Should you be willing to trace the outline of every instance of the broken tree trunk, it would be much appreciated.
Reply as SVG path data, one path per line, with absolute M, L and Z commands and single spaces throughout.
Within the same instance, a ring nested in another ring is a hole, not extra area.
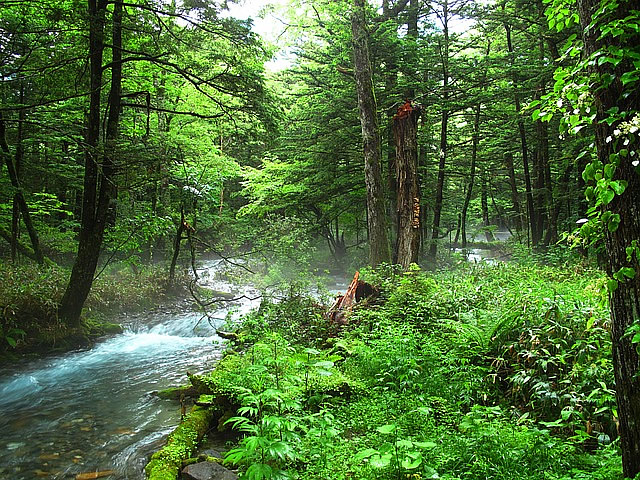
M 394 263 L 399 264 L 406 270 L 413 263 L 417 263 L 420 240 L 420 195 L 418 177 L 418 161 L 417 138 L 418 120 L 422 111 L 419 105 L 413 105 L 408 99 L 405 104 L 400 107 L 393 119 L 393 128 L 396 150 L 397 220 L 397 232 L 396 247 L 394 255 Z
M 339 325 L 343 325 L 347 324 L 347 313 L 351 311 L 356 303 L 362 300 L 377 294 L 378 292 L 377 288 L 366 282 L 359 280 L 359 272 L 356 272 L 353 279 L 344 295 L 337 297 L 334 303 L 326 313 L 326 318 Z

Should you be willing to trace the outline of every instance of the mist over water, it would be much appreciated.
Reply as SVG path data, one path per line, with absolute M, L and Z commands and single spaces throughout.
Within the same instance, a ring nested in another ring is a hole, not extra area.
M 258 305 L 260 300 L 245 299 L 233 305 L 225 305 L 214 313 L 213 326 L 197 312 L 158 312 L 112 319 L 125 325 L 125 332 L 105 339 L 89 349 L 41 359 L 0 370 L 0 479 L 71 478 L 78 473 L 113 470 L 112 479 L 144 479 L 143 469 L 149 455 L 159 447 L 165 435 L 175 428 L 180 418 L 180 407 L 174 402 L 158 398 L 152 392 L 169 387 L 188 383 L 186 372 L 196 373 L 212 368 L 222 352 L 215 331 L 231 309 L 242 315 Z M 201 269 L 202 285 L 217 290 L 230 291 L 230 285 L 214 280 L 214 273 L 220 262 L 210 262 Z M 256 297 L 249 288 L 239 294 Z

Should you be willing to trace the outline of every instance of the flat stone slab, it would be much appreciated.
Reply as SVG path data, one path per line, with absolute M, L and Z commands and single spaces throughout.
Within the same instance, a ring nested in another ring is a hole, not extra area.
M 216 463 L 206 461 L 189 465 L 182 470 L 182 476 L 183 480 L 237 480 L 238 476 L 234 473 L 220 465 Z

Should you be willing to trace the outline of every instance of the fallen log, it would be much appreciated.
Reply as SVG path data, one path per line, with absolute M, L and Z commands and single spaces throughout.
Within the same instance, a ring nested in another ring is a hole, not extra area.
M 165 447 L 154 453 L 145 468 L 147 480 L 172 480 L 177 479 L 182 468 L 182 462 L 194 453 L 200 441 L 210 428 L 216 417 L 220 415 L 220 411 L 216 408 L 202 407 L 196 405 L 178 426 L 169 436 Z

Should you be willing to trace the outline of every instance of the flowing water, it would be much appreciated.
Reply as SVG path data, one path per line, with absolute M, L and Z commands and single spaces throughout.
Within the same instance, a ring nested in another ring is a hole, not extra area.
M 221 265 L 219 261 L 212 261 L 199 270 L 200 285 L 218 291 L 232 291 L 246 298 L 217 310 L 211 324 L 198 313 L 178 308 L 112 319 L 125 327 L 124 333 L 105 339 L 88 350 L 68 353 L 55 357 L 48 357 L 0 369 L 0 479 L 22 480 L 39 478 L 70 479 L 81 473 L 114 471 L 109 480 L 124 479 L 139 480 L 144 478 L 143 469 L 151 453 L 161 447 L 167 434 L 174 429 L 180 419 L 180 408 L 174 401 L 161 399 L 152 392 L 187 383 L 186 372 L 196 373 L 211 369 L 220 356 L 222 350 L 214 328 L 220 325 L 228 314 L 242 315 L 260 304 L 256 292 L 250 288 L 236 290 L 229 284 L 214 279 Z M 328 290 L 333 294 L 346 289 L 343 277 L 330 279 Z
M 112 479 L 144 479 L 143 469 L 150 454 L 161 446 L 165 437 L 180 421 L 180 408 L 175 402 L 158 398 L 151 392 L 187 383 L 186 372 L 196 373 L 212 368 L 222 352 L 214 329 L 232 309 L 241 315 L 257 305 L 259 300 L 246 298 L 216 311 L 212 325 L 198 313 L 191 311 L 158 311 L 144 315 L 124 316 L 113 319 L 125 326 L 125 332 L 102 341 L 89 350 L 40 359 L 0 370 L 0 479 L 73 478 L 80 473 L 113 470 Z M 214 280 L 212 274 L 220 265 L 215 260 L 200 270 L 201 285 L 216 290 L 230 291 L 231 286 Z M 238 293 L 254 298 L 256 293 L 247 288 Z

